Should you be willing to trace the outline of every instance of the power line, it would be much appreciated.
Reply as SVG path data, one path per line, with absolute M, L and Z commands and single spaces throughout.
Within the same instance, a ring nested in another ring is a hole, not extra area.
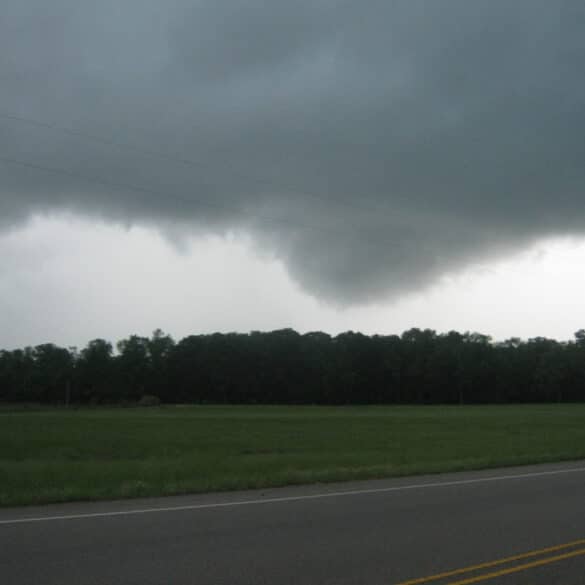
M 0 162 L 5 164 L 73 178 L 122 191 L 128 190 L 158 197 L 170 197 L 188 204 L 235 211 L 264 222 L 277 223 L 308 230 L 320 232 L 328 232 L 335 235 L 343 236 L 348 234 L 327 227 L 314 225 L 293 221 L 283 218 L 265 216 L 249 212 L 244 208 L 228 204 L 215 202 L 199 198 L 184 197 L 177 193 L 169 193 L 151 189 L 128 183 L 107 180 L 62 168 L 46 166 L 23 160 L 0 156 Z
M 141 155 L 160 159 L 186 166 L 216 170 L 207 163 L 166 153 L 161 151 L 143 148 L 133 144 L 119 141 L 51 123 L 31 118 L 4 112 L 0 112 L 0 118 L 62 133 L 74 137 L 94 142 L 100 144 L 134 152 Z M 343 206 L 354 210 L 371 214 L 378 216 L 382 213 L 388 213 L 390 209 L 376 208 L 368 208 L 360 206 L 346 200 L 335 200 L 316 193 L 297 189 L 293 187 L 280 184 L 272 180 L 258 177 L 233 169 L 228 168 L 227 171 L 234 177 L 259 185 L 269 186 L 280 189 L 294 192 L 298 194 L 321 200 L 331 205 Z

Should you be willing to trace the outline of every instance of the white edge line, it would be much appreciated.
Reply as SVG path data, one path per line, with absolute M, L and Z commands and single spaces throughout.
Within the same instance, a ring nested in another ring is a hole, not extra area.
M 6 520 L 0 520 L 0 525 L 8 525 L 63 520 L 87 519 L 179 511 L 187 511 L 275 503 L 280 503 L 348 496 L 375 494 L 430 488 L 460 486 L 498 481 L 526 479 L 564 474 L 585 472 L 585 467 L 575 468 L 509 475 L 442 482 L 423 483 L 389 487 L 358 490 L 353 490 L 296 496 L 290 496 L 271 498 L 202 504 L 125 510 L 108 512 L 19 518 Z

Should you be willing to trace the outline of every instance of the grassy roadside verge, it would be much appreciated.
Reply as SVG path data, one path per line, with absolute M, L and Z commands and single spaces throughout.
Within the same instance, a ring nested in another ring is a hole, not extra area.
M 171 407 L 155 409 L 0 411 L 0 505 L 5 506 L 81 500 L 107 499 L 274 486 L 471 469 L 585 458 L 585 405 L 524 405 L 520 406 L 421 407 Z

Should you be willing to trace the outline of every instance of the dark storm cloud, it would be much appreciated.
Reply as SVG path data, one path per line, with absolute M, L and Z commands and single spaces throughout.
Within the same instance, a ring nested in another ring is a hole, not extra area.
M 10 226 L 34 213 L 70 210 L 122 222 L 155 224 L 168 233 L 243 230 L 284 261 L 293 277 L 313 294 L 338 302 L 360 302 L 423 287 L 439 276 L 481 258 L 501 255 L 545 236 L 585 232 L 585 9 L 581 0 L 384 1 L 166 1 L 140 0 L 88 2 L 0 0 L 0 112 L 37 120 L 112 141 L 108 143 L 0 117 L 0 157 L 14 161 L 1 163 L 0 226 Z M 18 161 L 62 172 L 19 166 Z

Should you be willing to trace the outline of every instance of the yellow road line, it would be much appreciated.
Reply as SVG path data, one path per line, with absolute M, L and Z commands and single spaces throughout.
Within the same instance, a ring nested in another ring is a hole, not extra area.
M 449 571 L 425 577 L 415 579 L 403 582 L 397 585 L 417 585 L 434 581 L 483 569 L 485 569 L 533 557 L 542 555 L 585 544 L 585 539 L 581 539 L 564 544 L 557 545 L 504 558 L 496 560 Z
M 555 556 L 537 560 L 530 563 L 496 571 L 491 573 L 465 579 L 450 583 L 449 585 L 468 585 L 495 578 L 501 576 L 507 575 L 554 563 L 574 557 L 585 555 L 585 549 L 579 549 L 581 550 L 573 551 Z

